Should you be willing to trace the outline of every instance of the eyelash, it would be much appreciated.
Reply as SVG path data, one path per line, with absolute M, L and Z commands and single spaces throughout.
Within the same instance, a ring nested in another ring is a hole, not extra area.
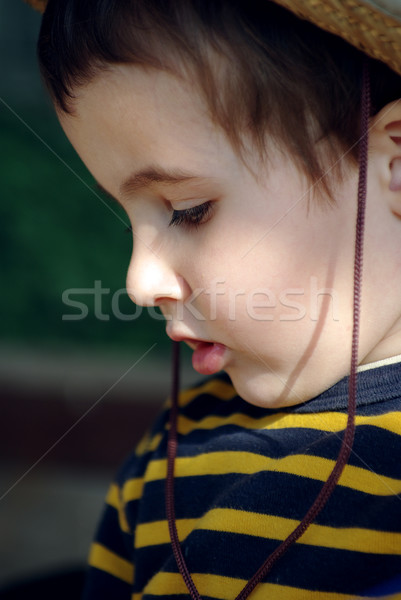
M 195 207 L 179 211 L 174 210 L 170 221 L 169 226 L 182 226 L 188 228 L 196 228 L 205 223 L 210 219 L 213 208 L 211 200 Z M 125 233 L 133 233 L 132 225 L 130 225 L 125 228 Z
M 205 223 L 210 219 L 213 208 L 212 201 L 207 201 L 207 202 L 191 208 L 183 210 L 174 210 L 170 221 L 169 226 L 182 226 L 188 228 L 196 228 Z

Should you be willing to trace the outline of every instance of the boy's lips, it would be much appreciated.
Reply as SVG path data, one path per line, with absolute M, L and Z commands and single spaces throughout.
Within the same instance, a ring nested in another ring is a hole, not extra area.
M 170 331 L 166 333 L 173 341 L 184 342 L 194 351 L 192 357 L 192 364 L 194 369 L 201 374 L 210 375 L 218 372 L 222 370 L 226 362 L 226 354 L 227 348 L 223 344 L 182 336 Z
M 226 347 L 222 344 L 207 342 L 199 342 L 196 347 L 192 356 L 192 364 L 194 369 L 198 372 L 205 375 L 210 375 L 218 372 L 222 370 L 226 362 Z

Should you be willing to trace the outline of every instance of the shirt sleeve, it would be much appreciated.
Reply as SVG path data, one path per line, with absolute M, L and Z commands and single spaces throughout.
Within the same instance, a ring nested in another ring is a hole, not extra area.
M 110 487 L 96 535 L 91 547 L 89 557 L 89 564 L 83 596 L 83 600 L 111 600 L 127 600 L 131 599 L 134 574 L 132 534 L 125 517 L 122 495 L 122 491 L 118 483 L 113 483 Z
M 135 579 L 135 538 L 139 506 L 142 498 L 146 469 L 165 430 L 168 412 L 168 403 L 167 401 L 151 429 L 146 433 L 134 451 L 126 459 L 118 471 L 114 481 L 109 488 L 100 521 L 89 554 L 89 562 L 82 600 L 131 600 Z

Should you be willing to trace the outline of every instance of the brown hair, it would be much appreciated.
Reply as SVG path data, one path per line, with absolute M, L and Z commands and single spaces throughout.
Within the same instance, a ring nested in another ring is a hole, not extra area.
M 301 20 L 285 9 L 267 0 L 163 0 L 50 0 L 43 18 L 38 47 L 41 69 L 44 79 L 59 110 L 73 113 L 74 91 L 87 83 L 110 64 L 126 63 L 170 71 L 188 79 L 204 97 L 213 120 L 224 130 L 235 149 L 242 153 L 245 134 L 254 142 L 262 157 L 266 155 L 267 136 L 292 155 L 297 164 L 312 182 L 321 180 L 326 169 L 337 161 L 339 155 L 346 153 L 355 160 L 358 154 L 362 63 L 368 61 L 372 77 L 372 106 L 375 113 L 389 102 L 401 96 L 401 78 L 385 65 L 367 57 L 338 37 L 323 31 L 309 22 Z M 326 141 L 324 154 L 316 143 Z M 322 180 L 323 186 L 329 190 L 327 182 Z

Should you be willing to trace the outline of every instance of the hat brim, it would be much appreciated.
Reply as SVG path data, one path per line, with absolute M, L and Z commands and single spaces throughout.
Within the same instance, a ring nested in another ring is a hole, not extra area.
M 392 7 L 396 5 L 394 0 L 272 0 L 277 4 L 281 5 L 301 18 L 309 21 L 321 28 L 342 38 L 368 55 L 385 63 L 401 75 L 401 10 Z M 48 0 L 24 0 L 38 11 L 44 12 Z

